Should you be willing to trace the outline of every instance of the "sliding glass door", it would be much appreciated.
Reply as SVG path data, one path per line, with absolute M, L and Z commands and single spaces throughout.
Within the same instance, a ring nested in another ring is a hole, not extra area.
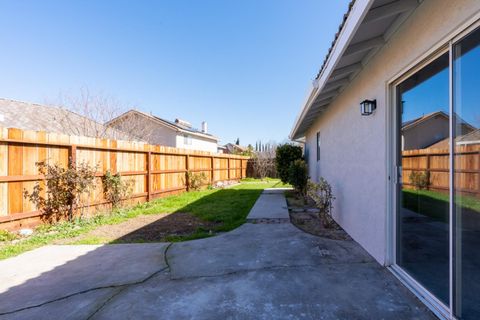
M 397 264 L 445 304 L 449 305 L 449 181 L 448 177 L 449 163 L 448 136 L 449 136 L 449 56 L 447 51 L 436 58 L 424 67 L 400 83 L 397 88 L 401 134 L 400 149 L 401 187 L 398 194 L 397 237 Z
M 480 319 L 480 313 L 480 128 L 480 30 L 476 30 L 452 46 L 453 62 L 452 67 L 454 127 L 454 188 L 454 256 L 455 310 L 455 314 L 462 319 Z
M 397 118 L 397 155 L 398 181 L 396 191 L 395 263 L 415 286 L 421 288 L 430 299 L 456 317 L 463 319 L 480 319 L 480 30 L 476 29 L 451 44 L 414 71 L 402 78 L 395 86 Z

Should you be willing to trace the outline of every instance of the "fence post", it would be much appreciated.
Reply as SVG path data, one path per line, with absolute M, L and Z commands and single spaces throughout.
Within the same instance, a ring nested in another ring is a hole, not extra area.
M 228 175 L 227 176 L 227 180 L 230 180 L 230 157 L 228 157 L 227 160 L 227 171 Z
M 76 167 L 76 153 L 77 149 L 76 145 L 71 145 L 69 148 L 68 153 L 69 157 L 68 162 L 68 167 L 75 169 Z M 69 221 L 72 221 L 74 214 L 74 204 L 72 199 L 69 203 L 68 217 Z
M 480 193 L 480 152 L 479 150 L 478 154 L 477 154 L 479 159 L 478 160 L 477 177 L 477 195 L 479 195 Z
M 214 158 L 215 157 L 211 156 L 211 183 L 213 186 L 214 182 Z
M 77 167 L 76 166 L 76 153 L 77 149 L 76 145 L 71 145 L 69 148 L 69 166 L 73 168 Z
M 147 164 L 146 162 L 147 168 L 147 181 L 146 185 L 147 189 L 147 201 L 151 201 L 152 195 L 152 186 L 151 175 L 152 159 L 152 155 L 150 150 L 147 154 Z
M 427 180 L 427 184 L 426 189 L 429 190 L 430 180 L 430 155 L 428 154 L 425 156 L 427 157 L 426 160 L 426 170 Z
M 190 187 L 189 186 L 190 182 L 189 181 L 189 158 L 190 160 L 189 154 L 187 154 L 185 160 L 185 168 L 186 170 L 185 175 L 186 191 L 189 191 Z

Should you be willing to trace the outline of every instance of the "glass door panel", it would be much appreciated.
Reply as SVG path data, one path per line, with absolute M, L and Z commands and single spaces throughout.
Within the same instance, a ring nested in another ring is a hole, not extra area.
M 454 190 L 455 196 L 454 205 L 455 229 L 454 236 L 455 312 L 460 319 L 480 319 L 480 129 L 480 30 L 477 29 L 453 46 L 453 87 L 454 133 L 455 137 L 454 152 Z
M 447 305 L 449 304 L 449 129 L 449 57 L 448 51 L 405 80 L 397 86 L 397 98 L 399 126 L 401 130 L 398 143 L 398 165 L 400 169 L 400 178 L 397 197 L 398 201 L 397 216 L 396 263 L 419 283 Z

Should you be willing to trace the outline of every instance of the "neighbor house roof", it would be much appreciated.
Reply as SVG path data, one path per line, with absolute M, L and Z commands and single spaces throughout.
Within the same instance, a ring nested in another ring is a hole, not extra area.
M 423 123 L 427 121 L 436 117 L 441 117 L 445 119 L 447 121 L 449 121 L 449 117 L 445 112 L 441 111 L 435 111 L 417 118 L 407 121 L 402 124 L 402 131 L 407 130 Z M 462 126 L 469 132 L 476 130 L 478 130 L 476 128 L 457 116 L 456 118 L 457 124 L 457 125 L 461 123 Z
M 350 3 L 347 11 L 319 72 L 313 82 L 312 87 L 296 119 L 289 138 L 297 140 L 303 137 L 315 120 L 332 102 L 363 68 L 368 62 L 389 39 L 394 32 L 407 18 L 419 4 L 420 0 L 355 0 Z
M 441 117 L 445 118 L 445 120 L 449 121 L 449 117 L 448 116 L 445 112 L 441 111 L 435 111 L 437 112 L 432 112 L 428 114 L 422 116 L 402 123 L 402 130 L 407 130 L 418 125 L 419 124 L 423 123 L 428 120 L 437 117 Z
M 132 109 L 109 121 L 105 125 L 109 126 L 129 116 L 129 115 L 136 114 L 147 118 L 156 122 L 157 124 L 165 126 L 179 132 L 187 133 L 196 136 L 212 140 L 218 142 L 220 139 L 213 135 L 208 133 L 203 132 L 195 128 L 187 126 L 182 124 L 182 122 L 178 123 L 171 121 L 146 113 L 136 110 Z
M 93 120 L 63 108 L 13 100 L 10 99 L 0 98 L 0 127 L 9 128 L 16 128 L 24 130 L 28 130 L 41 131 L 91 137 L 119 139 L 129 139 L 128 135 L 115 129 L 107 127 Z

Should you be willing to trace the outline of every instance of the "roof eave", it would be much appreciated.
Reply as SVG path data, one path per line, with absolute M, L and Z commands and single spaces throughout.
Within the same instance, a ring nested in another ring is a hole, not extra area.
M 368 12 L 374 0 L 356 0 L 352 7 L 350 12 L 340 32 L 331 52 L 326 61 L 317 80 L 315 80 L 316 85 L 312 89 L 306 102 L 299 113 L 289 136 L 290 139 L 294 140 L 302 137 L 304 135 L 297 133 L 303 121 L 312 104 L 325 86 L 328 80 L 349 44 L 355 33 L 361 24 L 365 16 Z

